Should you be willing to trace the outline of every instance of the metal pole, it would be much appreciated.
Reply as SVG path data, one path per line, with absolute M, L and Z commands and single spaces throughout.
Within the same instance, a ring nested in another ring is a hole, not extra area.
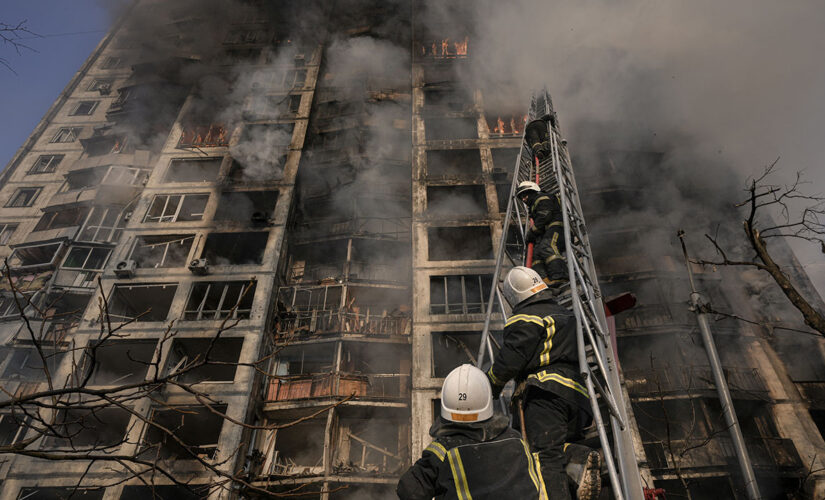
M 691 301 L 692 309 L 696 314 L 702 338 L 710 364 L 722 408 L 724 418 L 732 439 L 742 475 L 744 479 L 749 500 L 760 500 L 761 496 L 750 459 L 744 441 L 724 374 L 712 334 L 706 308 L 707 302 L 703 300 L 702 296 L 697 292 L 684 238 L 685 232 L 680 230 L 677 234 L 680 239 L 687 269 L 691 288 Z

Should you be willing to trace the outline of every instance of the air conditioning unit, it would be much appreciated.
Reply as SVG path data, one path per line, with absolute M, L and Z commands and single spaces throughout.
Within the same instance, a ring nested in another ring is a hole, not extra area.
M 209 270 L 208 265 L 208 261 L 204 257 L 199 259 L 193 259 L 189 264 L 188 268 L 193 274 L 198 275 L 207 275 Z
M 265 212 L 257 211 L 252 213 L 251 217 L 251 221 L 253 225 L 267 225 L 269 222 L 269 218 Z
M 135 272 L 137 268 L 137 264 L 134 260 L 129 259 L 120 261 L 115 265 L 114 272 L 117 278 L 130 278 L 134 277 Z

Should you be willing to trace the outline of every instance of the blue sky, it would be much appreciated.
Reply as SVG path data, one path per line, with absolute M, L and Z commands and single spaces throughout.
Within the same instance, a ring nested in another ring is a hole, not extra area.
M 27 19 L 26 27 L 44 38 L 30 37 L 20 41 L 31 47 L 35 51 L 23 49 L 19 56 L 9 45 L 0 45 L 0 57 L 7 59 L 16 73 L 0 66 L 0 108 L 4 117 L 0 122 L 0 168 L 4 168 L 87 57 L 103 37 L 110 24 L 109 14 L 100 0 L 0 0 L 0 21 L 11 25 Z

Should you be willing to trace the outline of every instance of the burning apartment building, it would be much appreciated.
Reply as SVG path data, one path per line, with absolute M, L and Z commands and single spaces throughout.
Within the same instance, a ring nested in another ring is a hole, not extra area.
M 456 365 L 475 361 L 515 159 L 520 147 L 527 103 L 503 90 L 489 91 L 473 81 L 474 32 L 471 15 L 463 22 L 435 22 L 423 2 L 343 0 L 335 3 L 242 1 L 170 2 L 139 0 L 128 9 L 93 52 L 4 171 L 0 191 L 0 251 L 7 261 L 0 290 L 0 383 L 6 395 L 0 409 L 3 432 L 0 499 L 268 498 L 274 495 L 327 499 L 394 498 L 395 482 L 428 443 L 443 378 Z M 638 305 L 615 316 L 619 356 L 637 428 L 637 450 L 644 486 L 677 498 L 745 498 L 688 301 L 685 273 L 659 221 L 624 216 L 649 210 L 633 172 L 664 167 L 660 153 L 607 153 L 597 159 L 583 158 L 579 183 L 605 295 L 635 293 Z M 766 498 L 822 494 L 821 458 L 825 452 L 825 374 L 820 363 L 794 364 L 795 349 L 824 352 L 821 340 L 726 319 L 715 325 L 729 385 Z M 718 310 L 776 322 L 787 310 L 780 297 L 761 292 L 760 276 L 696 267 L 703 288 Z M 493 338 L 500 342 L 501 316 L 495 315 Z M 798 280 L 815 294 L 797 265 Z

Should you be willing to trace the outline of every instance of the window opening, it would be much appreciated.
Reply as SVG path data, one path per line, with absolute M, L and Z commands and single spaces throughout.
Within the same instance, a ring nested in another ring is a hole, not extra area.
M 153 200 L 147 212 L 143 222 L 170 222 L 193 221 L 201 220 L 209 198 L 209 194 L 179 194 L 175 195 L 156 195 Z
M 221 193 L 216 213 L 214 219 L 218 221 L 226 221 L 247 222 L 253 219 L 253 215 L 257 221 L 265 222 L 272 218 L 278 197 L 278 191 L 225 191 Z
M 429 260 L 433 261 L 440 260 L 476 260 L 493 258 L 492 241 L 489 226 L 462 226 L 460 227 L 434 227 L 428 228 L 428 238 Z
M 180 383 L 224 382 L 233 382 L 243 343 L 243 338 L 179 338 L 174 340 L 170 351 L 168 365 L 170 374 L 180 370 L 186 370 L 175 378 Z M 198 364 L 205 361 L 207 363 L 195 368 L 187 369 L 193 364 Z M 209 359 L 204 358 L 209 350 Z
M 98 345 L 92 344 L 86 348 L 85 370 L 93 370 L 90 380 L 90 385 L 103 386 L 110 386 L 136 383 L 143 381 L 145 377 L 153 358 L 156 346 L 156 341 L 107 340 Z M 90 356 L 94 347 L 94 359 Z
M 92 115 L 97 106 L 100 101 L 80 101 L 74 108 L 70 114 L 70 116 L 85 116 Z
M 58 130 L 50 142 L 53 143 L 70 143 L 76 141 L 82 130 L 82 127 L 66 127 L 58 129 Z
M 160 235 L 156 236 L 139 236 L 129 258 L 138 262 L 139 267 L 150 268 L 163 268 L 182 267 L 186 265 L 189 252 L 194 241 L 194 235 Z
M 427 186 L 427 214 L 431 216 L 447 217 L 486 216 L 487 212 L 486 197 L 484 186 L 476 185 L 469 185 L 465 186 Z
M 261 264 L 268 239 L 269 232 L 244 232 L 240 233 L 210 233 L 207 237 L 202 254 L 208 261 L 210 265 L 228 265 Z
M 19 225 L 15 223 L 0 223 L 0 245 L 7 245 L 11 237 Z
M 220 124 L 213 124 L 209 125 L 184 125 L 180 140 L 177 147 L 179 148 L 196 147 L 223 147 L 229 145 L 229 138 L 224 125 Z
M 192 459 L 196 457 L 207 460 L 212 458 L 216 451 L 223 423 L 223 418 L 202 406 L 180 406 L 167 408 L 152 408 L 150 420 L 165 428 L 174 430 L 175 439 L 154 426 L 148 425 L 143 441 L 144 445 L 143 456 L 151 457 L 185 459 Z M 216 405 L 212 407 L 219 413 L 226 413 L 226 405 Z
M 221 156 L 217 158 L 197 159 L 173 159 L 167 172 L 165 178 L 165 182 L 210 182 L 215 180 L 219 173 L 223 159 Z
M 29 188 L 19 188 L 10 199 L 6 205 L 6 207 L 27 207 L 32 205 L 41 191 L 41 187 L 31 187 Z
M 166 319 L 177 288 L 177 284 L 166 283 L 168 284 L 150 284 L 130 285 L 116 284 L 113 288 L 109 301 L 109 312 L 112 319 L 118 321 L 127 321 L 135 319 L 137 321 L 162 321 Z
M 40 155 L 31 168 L 28 173 L 30 174 L 47 173 L 54 172 L 56 168 L 64 158 L 64 155 L 60 154 L 56 155 Z
M 229 317 L 231 313 L 233 319 L 249 319 L 256 286 L 256 281 L 234 281 L 232 282 L 199 282 L 194 284 L 186 308 L 184 315 L 185 320 L 223 319 Z M 231 310 L 237 305 L 234 312 Z
M 480 154 L 477 149 L 457 149 L 453 150 L 427 150 L 427 175 L 432 176 L 480 176 L 482 172 L 482 167 Z
M 131 207 L 119 207 L 93 206 L 79 235 L 77 240 L 92 242 L 116 242 L 119 240 L 126 222 L 126 215 L 131 213 Z
M 492 285 L 492 275 L 452 275 L 450 276 L 431 276 L 430 281 L 430 314 L 468 314 L 483 313 L 486 300 Z

